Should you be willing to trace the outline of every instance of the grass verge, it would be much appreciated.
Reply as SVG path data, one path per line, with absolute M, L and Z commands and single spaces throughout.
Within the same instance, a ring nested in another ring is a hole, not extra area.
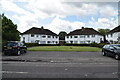
M 75 51 L 88 52 L 100 52 L 101 50 L 101 48 L 91 47 L 85 46 L 81 47 L 83 46 L 36 46 L 38 47 L 34 47 L 28 48 L 28 51 Z

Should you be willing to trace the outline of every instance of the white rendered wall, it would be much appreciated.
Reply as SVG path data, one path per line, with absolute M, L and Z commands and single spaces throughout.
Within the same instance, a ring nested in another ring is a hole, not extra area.
M 50 36 L 52 37 L 48 38 L 48 35 L 45 35 L 34 34 L 34 37 L 31 37 L 31 34 L 23 34 L 25 35 L 21 35 L 21 41 L 23 41 L 23 37 L 25 37 L 25 42 L 28 43 L 36 43 L 36 40 L 40 41 L 39 42 L 39 44 L 58 44 L 59 42 L 59 37 L 57 35 L 57 39 L 55 35 L 53 39 L 53 36 L 49 35 Z M 41 37 L 43 36 L 47 36 L 45 38 Z M 48 43 L 49 40 L 50 43 Z
M 85 38 L 82 38 L 80 37 L 81 35 L 72 35 L 72 39 L 70 35 L 68 39 L 66 35 L 65 40 L 67 43 L 72 43 L 69 41 L 73 41 L 73 44 L 78 44 L 83 43 L 81 42 L 86 43 L 91 43 L 95 42 L 96 43 L 100 43 L 100 41 L 101 37 L 103 41 L 103 36 L 97 35 L 94 36 L 96 37 L 92 37 L 92 35 L 89 35 L 89 39 L 87 35 L 83 35 L 81 36 L 85 36 Z M 74 38 L 74 36 L 77 36 L 77 38 Z M 90 42 L 88 42 L 88 41 L 89 41 Z M 76 42 L 77 42 L 78 43 L 76 43 Z
M 120 38 L 120 32 L 114 32 L 116 33 L 112 33 L 112 37 L 111 34 L 106 35 L 106 38 L 108 41 L 112 41 L 110 40 L 115 41 L 119 41 L 117 40 L 119 36 Z

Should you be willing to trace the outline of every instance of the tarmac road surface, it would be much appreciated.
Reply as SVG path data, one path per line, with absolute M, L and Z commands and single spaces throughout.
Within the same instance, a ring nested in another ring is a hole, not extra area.
M 118 74 L 120 73 L 118 69 L 118 67 L 119 61 L 114 59 L 114 58 L 104 56 L 103 57 L 101 52 L 67 52 L 45 51 L 29 51 L 25 54 L 20 55 L 22 56 L 7 56 L 3 55 L 2 60 L 2 71 L 1 71 L 3 79 L 4 78 L 118 78 Z

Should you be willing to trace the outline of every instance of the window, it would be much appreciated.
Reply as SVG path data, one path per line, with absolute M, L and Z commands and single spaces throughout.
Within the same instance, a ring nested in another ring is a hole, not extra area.
M 109 48 L 109 45 L 106 45 L 102 48 Z
M 49 41 L 47 41 L 47 43 L 52 43 Z
M 80 41 L 80 43 L 85 43 L 85 41 Z
M 25 41 L 25 37 L 23 37 L 23 41 Z
M 47 36 L 44 35 L 41 37 L 45 38 Z
M 58 38 L 57 35 L 56 38 Z
M 46 41 L 40 41 L 40 44 L 46 44 Z
M 69 36 L 66 37 L 69 38 Z
M 85 38 L 85 35 L 80 35 L 80 38 Z
M 36 37 L 39 37 L 39 35 L 36 35 Z
M 31 37 L 34 37 L 33 33 L 32 35 L 31 33 Z
M 73 42 L 74 41 L 70 41 L 71 45 Z
M 22 43 L 20 43 L 20 47 L 24 46 L 24 44 Z
M 39 40 L 34 41 L 37 43 L 39 43 Z
M 92 37 L 95 37 L 95 35 L 92 35 Z
M 90 43 L 90 41 L 86 41 L 89 43 Z
M 88 39 L 90 36 L 91 35 L 87 35 Z
M 48 38 L 50 38 L 52 37 L 48 35 Z
M 55 37 L 53 36 L 52 36 L 53 38 Z
M 113 37 L 113 34 L 111 34 L 111 37 Z
M 72 36 L 69 37 L 72 38 Z
M 74 43 L 78 43 L 78 41 L 74 41 Z
M 108 38 L 108 35 L 107 36 Z
M 109 46 L 109 49 L 114 49 L 114 47 L 113 46 Z
M 74 38 L 78 38 L 78 36 L 74 36 Z
M 56 45 L 58 43 L 56 40 Z

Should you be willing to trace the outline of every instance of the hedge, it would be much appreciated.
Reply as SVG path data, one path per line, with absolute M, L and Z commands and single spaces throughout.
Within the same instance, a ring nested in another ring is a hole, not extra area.
M 58 44 L 44 44 L 32 43 L 26 43 L 24 44 L 28 47 L 41 46 L 61 46 Z
M 107 44 L 105 43 L 91 43 L 90 46 L 93 47 L 97 47 L 101 48 L 105 45 Z

